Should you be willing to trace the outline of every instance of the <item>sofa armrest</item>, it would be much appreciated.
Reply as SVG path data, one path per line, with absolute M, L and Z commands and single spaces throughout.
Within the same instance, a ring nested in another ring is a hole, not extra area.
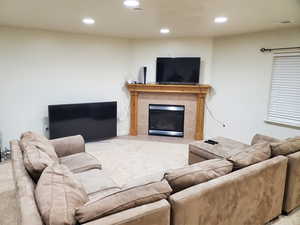
M 283 212 L 288 213 L 292 211 L 292 210 L 300 206 L 300 152 L 297 152 L 286 156 L 288 159 L 288 165 L 286 181 L 286 185 L 284 199 Z
M 72 136 L 54 139 L 52 140 L 50 140 L 53 145 L 58 156 L 58 157 L 62 157 L 78 153 L 85 152 L 85 142 L 82 136 L 80 135 L 75 135 L 77 136 Z
M 170 207 L 169 203 L 165 200 L 161 200 L 156 202 L 137 207 L 122 211 L 118 213 L 113 214 L 84 224 L 85 225 L 170 225 Z

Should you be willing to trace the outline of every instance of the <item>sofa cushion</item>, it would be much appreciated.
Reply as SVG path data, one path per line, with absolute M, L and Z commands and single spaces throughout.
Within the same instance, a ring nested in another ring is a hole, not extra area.
M 24 152 L 24 144 L 29 143 L 34 146 L 41 151 L 45 153 L 53 160 L 57 162 L 58 160 L 58 158 L 54 147 L 49 140 L 45 137 L 36 133 L 29 131 L 24 133 L 21 136 L 20 144 L 22 152 L 23 150 Z
M 35 195 L 38 207 L 43 219 L 44 223 L 47 225 L 75 225 L 76 221 L 74 216 L 75 208 L 85 204 L 88 200 L 88 197 L 82 186 L 76 179 L 73 173 L 65 166 L 56 163 L 51 166 L 47 167 L 42 174 L 40 178 L 35 191 Z
M 227 174 L 231 172 L 233 168 L 233 164 L 224 159 L 213 159 L 194 164 L 181 168 L 172 170 L 165 173 L 165 177 L 167 181 L 168 181 L 174 192 L 177 192 L 187 188 L 207 181 Z
M 233 162 L 235 170 L 236 169 L 238 169 L 243 168 L 262 161 L 269 159 L 271 156 L 271 151 L 270 144 L 266 142 L 260 142 L 262 143 L 255 144 L 249 147 L 243 149 L 238 153 L 228 158 L 229 161 Z
M 82 183 L 85 190 L 89 196 L 92 195 L 96 194 L 99 192 L 110 189 L 119 188 L 119 187 L 103 170 L 97 169 L 91 169 L 93 170 L 89 170 L 82 172 L 74 174 L 77 180 L 81 183 Z
M 98 191 L 88 195 L 89 199 L 89 200 L 100 199 L 104 198 L 108 196 L 116 193 L 122 190 L 121 189 L 120 187 L 113 186 L 115 187 L 111 187 L 104 189 Z
M 76 219 L 81 223 L 83 223 L 109 215 L 115 213 L 131 208 L 154 202 L 168 197 L 172 190 L 167 181 L 165 179 L 164 181 L 152 183 L 127 189 L 125 189 L 111 195 L 101 198 L 91 200 L 84 205 L 75 210 L 75 215 Z
M 285 155 L 286 155 L 300 151 L 300 137 L 295 137 L 293 138 L 289 138 L 283 141 L 275 143 L 271 143 L 272 155 L 272 156 Z
M 66 166 L 74 173 L 83 172 L 87 170 L 99 168 L 97 169 L 101 169 L 101 165 L 97 159 L 91 155 L 85 152 L 81 152 L 83 153 L 78 153 L 67 156 L 66 156 L 59 158 L 60 163 Z
M 151 183 L 160 182 L 164 180 L 164 171 L 160 171 L 160 172 L 153 173 L 148 175 L 146 175 L 139 177 L 131 179 L 129 182 L 122 186 L 122 189 L 127 189 L 139 186 L 142 186 Z
M 256 134 L 252 139 L 251 144 L 252 145 L 263 142 L 273 143 L 276 142 L 280 142 L 280 139 L 275 138 L 268 136 L 260 134 Z
M 37 149 L 35 145 L 33 145 L 30 143 L 24 142 L 22 146 L 23 146 L 24 152 L 23 150 L 24 165 L 27 170 L 35 182 L 37 182 L 44 169 L 49 166 L 55 163 L 46 153 Z

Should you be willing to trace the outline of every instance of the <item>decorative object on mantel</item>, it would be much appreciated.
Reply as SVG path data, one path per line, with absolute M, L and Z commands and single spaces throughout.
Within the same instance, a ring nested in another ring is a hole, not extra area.
M 132 80 L 127 80 L 127 84 L 135 84 L 136 82 Z
M 130 135 L 134 136 L 138 135 L 138 101 L 140 94 L 155 94 L 170 95 L 170 97 L 177 94 L 177 96 L 187 95 L 191 95 L 194 97 L 196 106 L 195 119 L 191 118 L 193 124 L 195 124 L 194 135 L 194 139 L 199 140 L 203 140 L 204 121 L 205 99 L 207 94 L 212 87 L 208 85 L 172 85 L 150 84 L 127 84 L 127 87 L 130 92 L 131 98 L 131 111 L 130 118 L 131 116 L 130 127 Z
M 144 76 L 143 83 L 146 84 L 146 82 L 147 78 L 146 80 L 147 74 L 147 66 L 144 66 L 143 68 Z

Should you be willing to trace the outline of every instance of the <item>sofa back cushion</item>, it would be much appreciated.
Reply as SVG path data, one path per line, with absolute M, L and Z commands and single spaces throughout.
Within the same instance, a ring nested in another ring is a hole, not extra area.
M 133 187 L 128 189 L 123 189 L 120 191 L 104 197 L 94 198 L 88 202 L 83 206 L 76 209 L 75 216 L 77 220 L 81 223 L 83 223 L 106 216 L 112 214 L 131 208 L 158 201 L 158 200 L 165 199 L 169 196 L 172 190 L 167 181 L 163 180 L 165 181 L 151 183 L 140 186 Z
M 234 164 L 234 168 L 237 169 L 243 168 L 254 164 L 268 159 L 271 157 L 271 151 L 270 144 L 266 142 L 262 142 L 253 145 L 244 149 L 238 153 L 228 158 L 228 160 L 232 162 Z
M 22 146 L 24 150 L 23 151 L 24 165 L 34 181 L 37 182 L 44 169 L 49 166 L 53 164 L 54 162 L 47 154 L 40 150 L 30 143 L 25 143 L 25 141 L 22 145 Z
M 187 188 L 207 181 L 224 175 L 229 173 L 232 171 L 233 167 L 232 163 L 224 159 L 213 159 L 194 164 L 181 168 L 172 170 L 165 173 L 165 179 L 168 181 L 174 192 L 177 192 Z
M 58 162 L 58 157 L 55 151 L 55 149 L 51 142 L 45 137 L 34 132 L 30 131 L 23 133 L 21 136 L 20 144 L 23 151 L 25 150 L 24 148 L 24 144 L 30 144 L 36 148 L 37 149 L 45 153 L 54 161 Z
M 275 138 L 268 136 L 260 134 L 256 134 L 252 139 L 251 145 L 252 145 L 264 142 L 272 143 L 276 142 L 280 142 L 280 139 Z
M 87 194 L 80 183 L 76 180 L 73 173 L 65 166 L 56 163 L 51 166 L 47 167 L 42 174 L 37 185 L 35 192 L 36 201 L 44 222 L 47 225 L 75 225 L 76 221 L 74 216 L 75 208 L 79 207 L 85 204 L 88 200 Z
M 295 137 L 293 138 L 289 138 L 280 142 L 275 143 L 271 143 L 272 155 L 272 156 L 285 155 L 291 154 L 296 152 L 299 151 L 300 151 L 300 137 Z

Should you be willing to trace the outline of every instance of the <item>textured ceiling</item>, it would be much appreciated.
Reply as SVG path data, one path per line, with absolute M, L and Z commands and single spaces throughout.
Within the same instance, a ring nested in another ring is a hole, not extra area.
M 287 27 L 300 26 L 300 0 L 141 0 L 141 6 L 143 10 L 136 11 L 123 7 L 122 0 L 52 0 L 48 1 L 40 0 L 28 0 L 24 1 L 16 0 L 0 0 L 0 25 L 63 31 L 68 32 L 102 34 L 100 35 L 134 38 L 145 38 L 160 37 L 159 29 L 162 27 L 170 27 L 171 33 L 167 36 L 181 37 L 206 36 L 218 36 L 259 31 Z M 213 19 L 217 16 L 227 16 L 229 19 L 227 24 L 214 24 Z M 81 23 L 82 17 L 91 17 L 96 20 L 96 24 L 92 26 L 87 26 Z M 278 23 L 283 20 L 291 20 L 293 23 L 285 25 Z

